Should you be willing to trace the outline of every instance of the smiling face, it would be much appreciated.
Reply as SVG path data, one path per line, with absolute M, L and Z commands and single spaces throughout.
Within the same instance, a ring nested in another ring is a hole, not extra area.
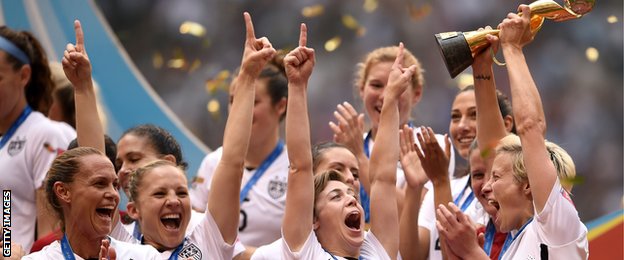
M 469 90 L 458 93 L 452 105 L 451 118 L 449 129 L 453 146 L 457 149 L 459 153 L 463 158 L 468 159 L 469 148 L 471 144 L 476 137 L 476 104 L 475 95 L 473 90 Z
M 342 182 L 332 180 L 327 183 L 327 185 L 317 197 L 315 206 L 316 212 L 316 216 L 314 225 L 316 234 L 321 242 L 326 247 L 331 244 L 341 248 L 347 252 L 358 252 L 363 242 L 364 212 L 355 195 L 355 191 L 348 185 Z
M 393 62 L 378 62 L 370 66 L 369 71 L 363 85 L 359 89 L 360 96 L 362 99 L 367 113 L 371 121 L 372 127 L 375 131 L 378 127 L 379 121 L 384 98 L 384 91 L 386 87 Z M 419 87 L 410 86 L 401 96 L 399 100 L 399 110 L 400 124 L 402 125 L 408 123 L 412 106 L 416 105 L 421 96 L 421 88 Z
M 159 250 L 168 250 L 173 249 L 180 245 L 183 241 L 186 229 L 190 220 L 191 210 L 190 198 L 188 195 L 187 180 L 183 172 L 178 168 L 170 164 L 156 166 L 156 167 L 143 173 L 139 186 L 137 187 L 138 195 L 134 202 L 128 203 L 128 210 L 131 217 L 138 220 L 144 237 L 145 243 L 153 246 Z
M 119 202 L 119 195 L 116 190 L 118 182 L 113 165 L 107 157 L 97 154 L 84 156 L 80 161 L 80 171 L 74 175 L 74 181 L 66 185 L 68 191 L 69 205 L 65 215 L 66 223 L 72 223 L 74 228 L 84 234 L 89 234 L 88 237 L 102 237 L 108 235 L 112 229 L 112 219 Z
M 158 160 L 160 156 L 149 142 L 147 137 L 138 136 L 130 133 L 123 136 L 119 141 L 117 145 L 117 153 L 116 164 L 121 167 L 119 171 L 119 175 L 121 182 L 121 186 L 128 195 L 128 188 L 129 174 L 133 171 L 153 161 Z
M 359 197 L 360 184 L 359 175 L 359 164 L 357 159 L 351 151 L 343 147 L 331 147 L 333 148 L 328 148 L 322 151 L 322 153 L 319 164 L 316 168 L 315 173 L 321 173 L 330 170 L 334 170 L 342 174 L 342 176 L 347 184 L 351 185 L 353 189 Z
M 490 173 L 485 172 L 487 171 L 485 163 L 478 148 L 474 148 L 470 153 L 469 159 L 470 167 L 470 174 L 471 186 L 475 196 L 481 204 L 486 212 L 494 219 L 496 218 L 497 208 L 489 204 L 487 198 L 486 193 L 483 192 L 483 188 L 490 178 Z M 491 194 L 491 189 L 489 189 L 487 193 Z
M 498 209 L 497 215 L 495 219 L 496 226 L 499 227 L 499 232 L 508 232 L 515 229 L 519 229 L 533 212 L 532 200 L 528 183 L 519 183 L 514 177 L 512 166 L 512 156 L 505 152 L 499 152 L 494 159 L 492 169 L 492 177 L 484 189 L 488 190 L 491 189 L 491 196 L 489 198 L 489 203 Z

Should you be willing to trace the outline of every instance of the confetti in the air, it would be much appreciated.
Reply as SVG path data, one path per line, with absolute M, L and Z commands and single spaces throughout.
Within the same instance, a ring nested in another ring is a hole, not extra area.
M 152 61 L 153 67 L 156 69 L 161 69 L 164 63 L 164 59 L 161 53 L 159 52 L 157 52 L 153 54 Z
M 218 100 L 217 99 L 213 99 L 209 101 L 207 105 L 207 109 L 209 113 L 214 114 L 219 113 L 220 109 L 220 104 Z
M 312 6 L 308 6 L 303 8 L 301 12 L 304 17 L 310 18 L 322 15 L 324 12 L 324 6 L 322 5 L 314 5 Z
M 217 90 L 222 89 L 228 90 L 227 89 L 228 84 L 227 83 L 230 76 L 230 72 L 227 70 L 222 70 L 213 78 L 206 81 L 206 85 L 205 86 L 206 90 L 210 95 L 214 95 L 215 94 Z
M 343 15 L 342 18 L 342 22 L 345 27 L 349 29 L 357 29 L 359 26 L 357 21 L 353 16 L 349 15 Z
M 590 47 L 586 49 L 586 55 L 587 59 L 591 62 L 595 62 L 598 60 L 599 56 L 599 52 L 596 48 L 592 47 Z
M 206 33 L 204 26 L 198 23 L 190 21 L 184 21 L 180 26 L 179 30 L 181 34 L 189 34 L 198 37 L 203 37 Z
M 326 42 L 324 46 L 326 51 L 331 52 L 332 52 L 337 49 L 340 45 L 341 44 L 341 40 L 340 36 L 335 36 Z
M 612 15 L 607 18 L 607 22 L 611 24 L 618 22 L 618 20 L 617 16 L 613 15 Z
M 363 7 L 366 12 L 371 13 L 375 11 L 377 9 L 378 5 L 378 1 L 376 0 L 366 0 L 364 1 L 364 5 Z
M 432 9 L 431 4 L 427 3 L 423 4 L 419 7 L 412 3 L 410 3 L 409 6 L 409 10 L 410 18 L 414 20 L 419 20 L 430 14 Z

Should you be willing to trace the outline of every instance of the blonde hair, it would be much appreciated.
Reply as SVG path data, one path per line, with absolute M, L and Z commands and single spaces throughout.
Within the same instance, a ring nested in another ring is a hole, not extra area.
M 399 48 L 398 46 L 390 46 L 386 47 L 382 47 L 374 50 L 368 53 L 362 62 L 356 65 L 356 71 L 355 86 L 357 90 L 365 84 L 372 66 L 378 63 L 385 62 L 394 62 L 398 54 Z M 408 50 L 404 49 L 403 67 L 408 67 L 412 65 L 416 65 L 416 70 L 411 79 L 413 88 L 416 89 L 424 87 L 424 77 L 423 75 L 424 71 L 418 59 Z
M 565 150 L 556 144 L 548 141 L 545 141 L 547 151 L 548 151 L 551 161 L 555 167 L 558 177 L 563 188 L 570 194 L 573 186 L 572 182 L 566 181 L 574 178 L 576 174 L 575 166 L 573 160 Z M 500 140 L 496 150 L 496 154 L 503 153 L 509 154 L 512 158 L 513 177 L 519 183 L 528 183 L 528 178 L 523 159 L 522 150 L 520 139 L 516 134 L 510 134 Z
M 129 184 L 128 184 L 130 196 L 129 200 L 136 202 L 139 196 L 140 188 L 143 183 L 144 176 L 149 172 L 157 168 L 164 166 L 171 166 L 176 168 L 180 170 L 184 174 L 183 168 L 170 161 L 164 160 L 157 160 L 152 162 L 151 162 L 144 166 L 140 167 L 131 173 L 130 176 Z

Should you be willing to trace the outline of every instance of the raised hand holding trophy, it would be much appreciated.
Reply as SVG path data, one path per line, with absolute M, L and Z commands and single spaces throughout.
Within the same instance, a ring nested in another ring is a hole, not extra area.
M 479 30 L 481 31 L 459 32 L 449 32 L 434 34 L 448 70 L 452 78 L 456 77 L 460 73 L 472 64 L 474 56 L 485 50 L 490 45 L 485 37 L 487 34 L 498 35 L 499 30 Z M 564 0 L 564 5 L 563 7 L 552 0 L 537 0 L 529 5 L 531 12 L 531 32 L 535 35 L 540 29 L 545 19 L 549 19 L 558 22 L 579 18 L 590 11 L 595 4 L 595 0 Z

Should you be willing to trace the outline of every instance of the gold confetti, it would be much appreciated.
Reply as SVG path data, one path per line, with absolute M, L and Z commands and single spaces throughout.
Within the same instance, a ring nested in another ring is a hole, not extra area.
M 212 95 L 220 88 L 227 89 L 227 83 L 228 79 L 230 76 L 230 72 L 227 70 L 222 70 L 212 79 L 206 81 L 206 83 L 205 87 L 207 92 Z
M 345 27 L 349 29 L 357 29 L 359 26 L 357 21 L 353 16 L 349 15 L 343 15 L 342 18 L 342 22 Z
M 220 104 L 218 100 L 214 98 L 207 103 L 207 108 L 208 112 L 212 114 L 213 115 L 219 113 L 220 109 Z
M 457 85 L 460 90 L 463 89 L 468 86 L 474 84 L 474 80 L 472 74 L 464 73 L 460 73 L 456 80 L 456 81 L 458 85 Z
M 596 48 L 592 47 L 590 47 L 586 49 L 586 55 L 587 59 L 591 62 L 595 62 L 598 60 L 599 56 L 599 52 Z
M 190 21 L 184 21 L 180 26 L 179 30 L 181 34 L 189 34 L 198 37 L 203 37 L 206 33 L 204 26 L 198 23 Z
M 364 1 L 364 5 L 363 7 L 366 12 L 371 13 L 375 11 L 377 9 L 378 5 L 378 1 L 376 0 L 366 0 Z
M 356 35 L 359 37 L 361 37 L 365 35 L 367 31 L 365 27 L 359 27 L 356 31 Z
M 583 176 L 575 175 L 577 176 L 564 178 L 561 180 L 561 184 L 563 185 L 567 184 L 572 185 L 576 185 L 581 184 L 585 182 L 585 178 Z
M 191 64 L 189 69 L 189 73 L 192 73 L 193 72 L 201 66 L 201 61 L 199 59 L 195 59 L 193 63 Z
M 614 15 L 612 15 L 607 18 L 607 22 L 611 24 L 618 22 L 618 18 Z
M 326 42 L 324 46 L 326 51 L 331 52 L 332 52 L 337 49 L 340 45 L 341 44 L 341 40 L 340 36 L 335 36 Z
M 173 59 L 172 59 L 167 62 L 167 66 L 170 68 L 176 69 L 180 69 L 184 67 L 186 63 L 184 59 L 180 58 L 175 58 Z
M 432 9 L 431 5 L 428 3 L 426 3 L 419 7 L 412 3 L 410 3 L 409 6 L 409 11 L 410 17 L 414 20 L 419 20 L 430 14 Z
M 310 18 L 322 15 L 324 12 L 324 6 L 319 4 L 319 5 L 308 6 L 303 8 L 301 12 L 301 14 L 305 17 Z
M 164 59 L 161 53 L 160 52 L 156 52 L 155 54 L 154 52 L 152 59 L 152 63 L 154 68 L 159 69 L 163 66 L 164 62 Z

